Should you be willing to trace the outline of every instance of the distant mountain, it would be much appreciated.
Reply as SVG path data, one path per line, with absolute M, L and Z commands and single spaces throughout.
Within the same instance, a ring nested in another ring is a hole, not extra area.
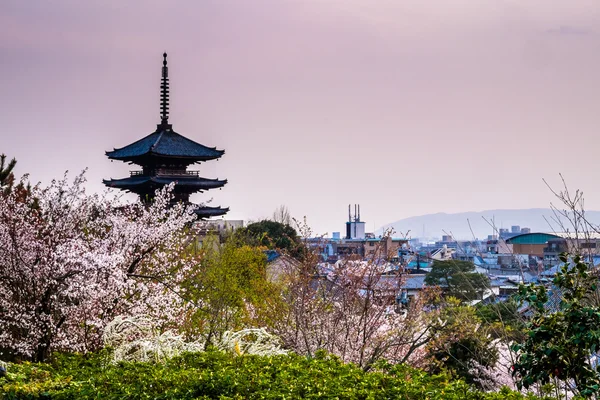
M 383 230 L 392 227 L 395 232 L 394 236 L 403 236 L 409 230 L 408 237 L 417 238 L 440 238 L 444 235 L 451 234 L 457 239 L 473 239 L 473 235 L 481 240 L 494 233 L 493 224 L 497 229 L 504 228 L 511 230 L 511 226 L 517 225 L 523 228 L 530 228 L 532 232 L 550 232 L 563 230 L 554 220 L 555 218 L 551 209 L 541 208 L 534 209 L 509 209 L 489 210 L 478 212 L 468 212 L 451 214 L 439 213 L 407 218 L 384 225 L 376 232 L 380 235 Z M 592 224 L 600 224 L 600 211 L 586 211 L 586 217 Z

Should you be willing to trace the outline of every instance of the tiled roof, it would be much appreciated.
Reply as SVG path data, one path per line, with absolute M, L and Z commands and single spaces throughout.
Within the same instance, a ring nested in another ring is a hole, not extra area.
M 137 158 L 151 155 L 161 157 L 178 157 L 192 159 L 198 161 L 205 161 L 219 158 L 224 154 L 224 150 L 219 150 L 205 146 L 187 138 L 173 131 L 169 125 L 164 126 L 159 125 L 157 131 L 125 147 L 106 152 L 108 158 L 125 161 L 133 161 Z
M 412 275 L 414 276 L 407 276 L 401 287 L 401 289 L 423 289 L 425 285 L 425 275 L 420 275 L 416 276 Z
M 139 175 L 121 179 L 117 179 L 103 180 L 104 184 L 110 187 L 125 189 L 143 186 L 161 186 L 176 182 L 176 186 L 184 186 L 192 188 L 196 190 L 207 190 L 224 186 L 227 182 L 227 180 L 210 179 L 193 176 L 149 176 Z

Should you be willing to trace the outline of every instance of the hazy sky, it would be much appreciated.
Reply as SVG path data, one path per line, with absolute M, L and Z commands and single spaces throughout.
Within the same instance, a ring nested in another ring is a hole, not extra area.
M 168 51 L 171 85 L 171 121 L 176 131 L 200 143 L 227 150 L 222 160 L 197 165 L 205 177 L 230 179 L 223 190 L 194 196 L 195 202 L 213 198 L 213 205 L 231 206 L 230 219 L 257 219 L 270 216 L 277 206 L 284 203 L 298 217 L 306 215 L 317 233 L 343 231 L 349 203 L 359 203 L 368 230 L 401 218 L 428 213 L 470 211 L 498 208 L 546 207 L 552 198 L 541 178 L 558 185 L 558 172 L 563 173 L 571 186 L 585 191 L 588 209 L 600 209 L 599 160 L 600 136 L 600 3 L 596 0 L 253 0 L 137 1 L 77 0 L 37 1 L 3 0 L 0 4 L 0 151 L 18 159 L 17 174 L 30 173 L 32 181 L 43 181 L 88 167 L 89 190 L 102 191 L 101 179 L 125 177 L 132 166 L 107 160 L 103 152 L 128 144 L 152 132 L 159 121 L 159 87 L 162 52 Z

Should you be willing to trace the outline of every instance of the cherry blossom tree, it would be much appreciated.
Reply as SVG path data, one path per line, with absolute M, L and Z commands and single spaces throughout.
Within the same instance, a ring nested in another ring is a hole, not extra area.
M 289 311 L 275 328 L 285 345 L 299 354 L 314 355 L 317 350 L 325 350 L 339 357 L 345 362 L 352 362 L 367 370 L 381 358 L 394 363 L 408 363 L 418 366 L 425 362 L 426 354 L 425 346 L 446 323 L 438 318 L 440 312 L 433 308 L 425 313 L 426 305 L 441 294 L 434 288 L 426 290 L 403 308 L 395 302 L 402 289 L 403 275 L 398 271 L 390 270 L 390 264 L 376 260 L 384 257 L 374 257 L 371 261 L 345 260 L 332 265 L 319 263 L 318 255 L 308 251 L 302 262 L 290 260 L 278 275 L 286 288 L 284 296 Z M 304 233 L 302 237 L 311 237 Z M 374 253 L 379 254 L 380 248 Z
M 87 194 L 84 189 L 85 177 L 83 172 L 70 184 L 67 177 L 54 181 L 46 188 L 34 187 L 26 198 L 14 192 L 4 194 L 0 200 L 0 348 L 12 356 L 42 361 L 53 351 L 88 351 L 100 347 L 103 327 L 117 315 L 149 315 L 167 323 L 175 321 L 181 314 L 186 302 L 182 300 L 177 283 L 187 265 L 194 265 L 188 254 L 186 238 L 193 237 L 191 223 L 195 217 L 192 210 L 180 204 L 169 207 L 171 186 L 158 191 L 153 203 L 149 205 L 138 203 L 127 205 L 107 195 Z

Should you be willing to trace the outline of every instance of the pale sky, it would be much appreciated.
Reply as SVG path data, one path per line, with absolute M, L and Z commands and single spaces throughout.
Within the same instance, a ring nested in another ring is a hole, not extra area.
M 213 198 L 212 204 L 231 207 L 228 219 L 258 219 L 270 216 L 276 207 L 284 203 L 295 217 L 306 216 L 317 234 L 343 231 L 349 203 L 359 203 L 368 231 L 399 219 L 421 214 L 505 208 L 547 207 L 552 198 L 541 178 L 558 185 L 558 173 L 563 173 L 571 187 L 584 190 L 588 209 L 600 209 L 600 186 L 597 182 L 600 126 L 600 3 L 596 0 L 254 0 L 144 1 L 71 0 L 37 1 L 3 0 L 0 4 L 0 151 L 18 159 L 17 175 L 28 172 L 33 181 L 47 182 L 68 170 L 74 173 L 88 167 L 89 191 L 103 191 L 102 178 L 124 178 L 133 167 L 106 159 L 104 151 L 128 144 L 152 132 L 159 121 L 159 90 L 162 53 L 168 51 L 171 88 L 171 118 L 175 130 L 198 142 L 227 151 L 221 159 L 196 166 L 206 178 L 228 178 L 225 188 L 192 197 L 198 202 Z

